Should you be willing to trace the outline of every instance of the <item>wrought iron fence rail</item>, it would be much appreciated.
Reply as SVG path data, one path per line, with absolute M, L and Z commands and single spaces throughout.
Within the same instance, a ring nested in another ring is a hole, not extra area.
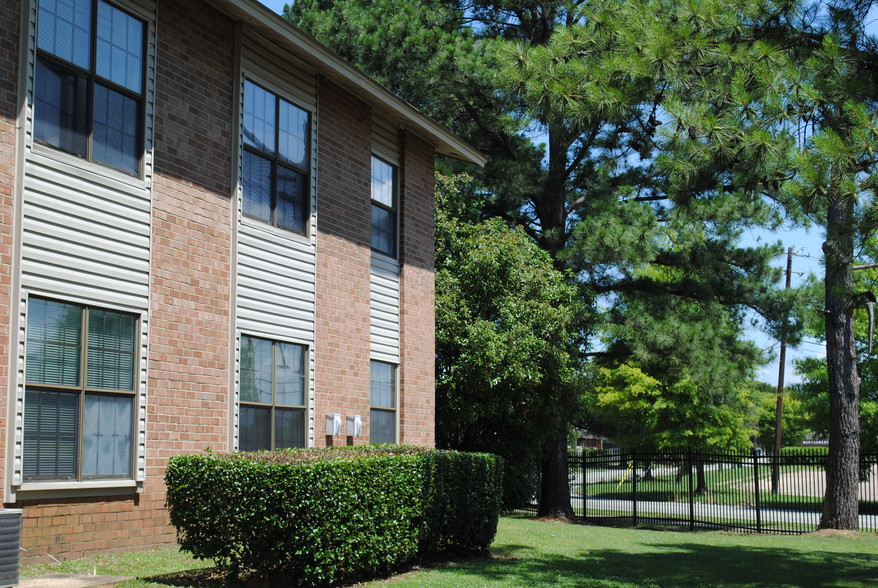
M 770 455 L 689 450 L 675 451 L 589 451 L 568 456 L 568 465 L 572 506 L 576 515 L 588 520 L 620 521 L 629 524 L 687 526 L 691 529 L 710 528 L 768 533 L 802 533 L 817 530 L 823 504 L 826 452 L 816 449 L 791 455 Z M 861 530 L 878 531 L 878 454 L 861 455 L 861 478 L 859 504 Z M 537 511 L 534 503 L 529 510 Z

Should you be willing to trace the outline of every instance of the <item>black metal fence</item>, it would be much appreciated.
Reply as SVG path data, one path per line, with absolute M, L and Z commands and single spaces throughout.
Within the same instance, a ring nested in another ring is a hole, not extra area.
M 568 463 L 572 505 L 576 514 L 587 520 L 612 520 L 634 525 L 681 525 L 693 530 L 697 528 L 715 528 L 767 533 L 801 533 L 817 530 L 822 511 L 825 482 L 826 450 L 814 449 L 791 454 L 771 455 L 693 451 L 644 452 L 590 451 L 570 455 Z M 861 530 L 878 531 L 878 454 L 861 455 L 861 482 L 859 492 L 859 525 Z

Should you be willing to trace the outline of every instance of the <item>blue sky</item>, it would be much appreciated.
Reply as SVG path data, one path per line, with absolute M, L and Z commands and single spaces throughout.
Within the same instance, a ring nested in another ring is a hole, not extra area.
M 284 4 L 291 3 L 291 0 L 260 0 L 261 3 L 278 13 L 282 12 Z
M 783 230 L 771 233 L 764 231 L 752 231 L 745 236 L 745 243 L 768 242 L 781 241 L 785 252 L 788 247 L 793 247 L 797 252 L 793 259 L 792 278 L 792 287 L 802 284 L 810 272 L 819 275 L 822 273 L 821 256 L 823 236 L 819 227 L 808 230 L 803 229 Z M 787 367 L 785 371 L 785 379 L 787 383 L 796 381 L 792 363 L 796 358 L 825 355 L 825 347 L 815 340 L 807 340 L 796 349 L 787 349 Z M 775 356 L 778 350 L 778 342 L 769 338 L 756 330 L 752 330 L 751 337 L 759 346 Z M 778 363 L 774 360 L 764 367 L 757 378 L 772 384 L 777 384 Z M 290 0 L 260 0 L 263 4 L 275 12 L 281 13 L 285 4 L 290 3 Z M 786 254 L 775 259 L 775 265 L 785 268 Z

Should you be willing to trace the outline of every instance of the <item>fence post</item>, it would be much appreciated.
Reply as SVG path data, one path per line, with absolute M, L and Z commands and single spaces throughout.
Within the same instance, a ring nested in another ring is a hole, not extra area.
M 687 451 L 687 458 L 686 458 L 688 474 L 688 482 L 689 490 L 688 494 L 689 498 L 689 530 L 693 532 L 695 525 L 694 499 L 693 476 L 693 451 L 691 445 Z
M 752 453 L 754 468 L 754 487 L 755 497 L 756 519 L 756 527 L 757 533 L 762 533 L 761 522 L 760 484 L 759 479 L 759 456 L 754 448 Z
M 631 455 L 631 462 L 632 500 L 632 525 L 637 527 L 637 477 L 636 473 L 637 469 L 637 461 L 636 450 L 632 448 Z

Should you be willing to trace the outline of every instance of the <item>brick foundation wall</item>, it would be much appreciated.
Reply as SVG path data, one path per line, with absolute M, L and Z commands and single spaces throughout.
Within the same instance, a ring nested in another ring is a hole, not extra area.
M 12 314 L 18 310 L 12 291 L 12 273 L 15 266 L 13 254 L 13 241 L 15 185 L 15 155 L 17 136 L 16 129 L 19 65 L 19 50 L 24 44 L 20 38 L 21 4 L 20 0 L 0 0 L 0 359 L 0 431 L 0 479 L 5 480 L 5 463 L 7 427 L 7 408 L 9 404 L 10 330 Z
M 325 416 L 328 412 L 363 416 L 363 435 L 355 440 L 359 444 L 368 442 L 370 335 L 370 271 L 371 259 L 370 240 L 371 132 L 370 113 L 367 106 L 334 84 L 323 82 L 319 88 L 318 157 L 318 183 L 315 363 L 315 445 L 345 444 L 344 435 L 328 440 L 325 434 Z
M 401 254 L 400 291 L 400 349 L 402 360 L 400 368 L 400 442 L 406 444 L 435 446 L 435 351 L 434 258 L 434 153 L 432 147 L 409 133 L 405 136 L 401 176 L 401 220 L 400 243 Z

